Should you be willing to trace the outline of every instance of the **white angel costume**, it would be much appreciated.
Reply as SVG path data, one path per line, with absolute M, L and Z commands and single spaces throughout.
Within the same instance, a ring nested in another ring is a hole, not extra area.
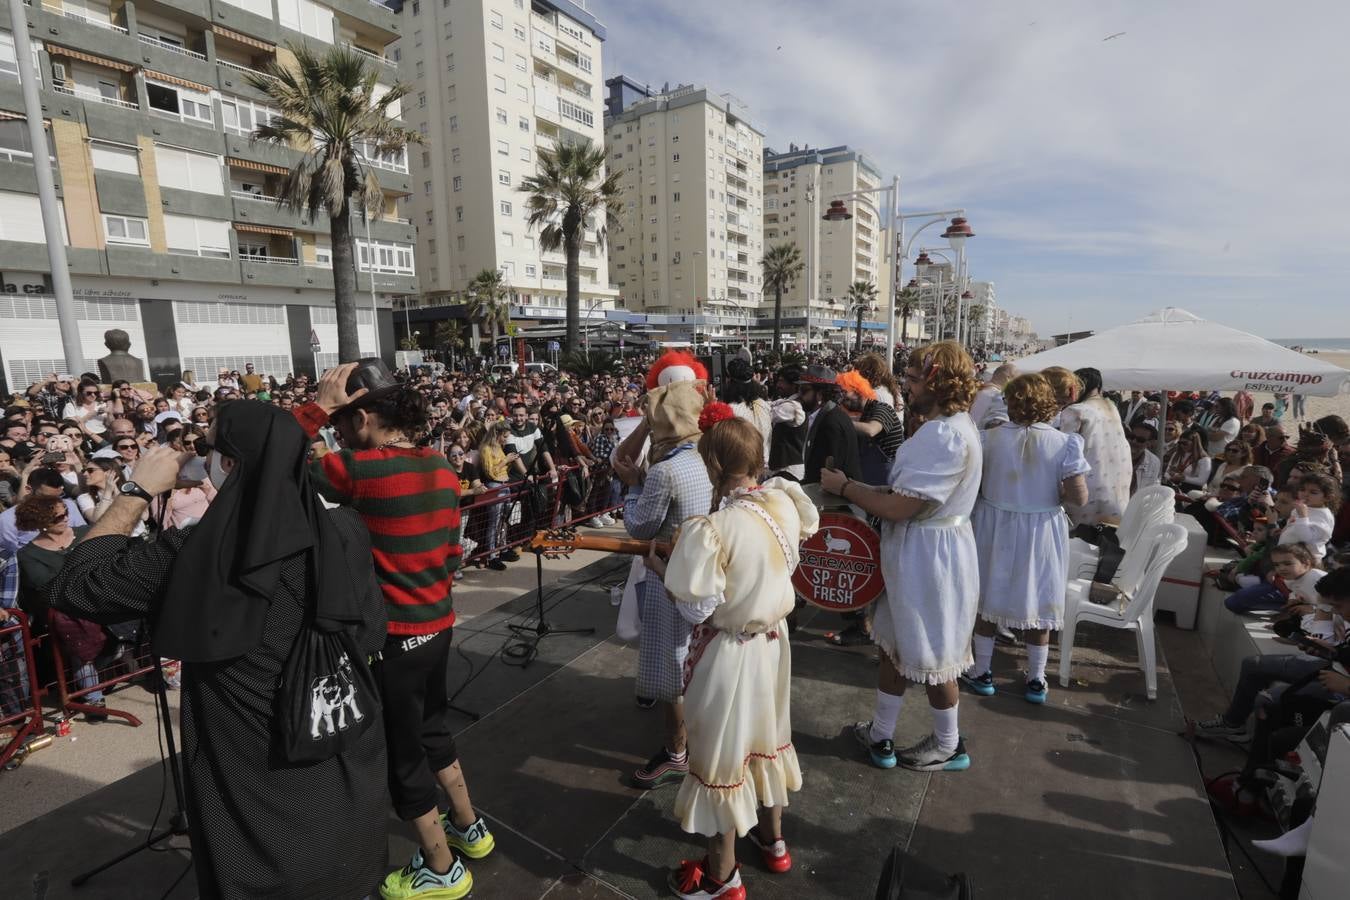
M 914 683 L 941 684 L 956 679 L 972 662 L 970 643 L 979 597 L 979 564 L 970 517 L 978 495 L 982 469 L 982 451 L 979 433 L 967 412 L 929 419 L 898 451 L 889 476 L 894 492 L 927 501 L 919 516 L 906 520 L 882 523 L 881 560 L 886 593 L 877 604 L 873 629 L 874 639 L 902 677 Z
M 759 488 L 734 492 L 715 513 L 686 520 L 668 564 L 663 584 L 684 617 L 696 623 L 685 668 L 684 712 L 688 731 L 689 770 L 676 799 L 675 812 L 684 831 L 705 835 L 734 832 L 742 836 L 757 823 L 757 808 L 788 805 L 787 792 L 801 789 L 801 775 L 792 741 L 789 704 L 791 672 L 789 638 L 785 618 L 794 608 L 795 596 L 790 577 L 798 562 L 798 545 L 817 530 L 820 515 L 797 483 L 774 477 Z
M 983 432 L 983 484 L 972 518 L 979 559 L 981 618 L 1009 629 L 1060 629 L 1069 561 L 1069 524 L 1059 500 L 1062 480 L 1091 471 L 1083 455 L 1083 440 L 1078 434 L 1065 434 L 1044 423 L 1024 427 L 1009 422 Z

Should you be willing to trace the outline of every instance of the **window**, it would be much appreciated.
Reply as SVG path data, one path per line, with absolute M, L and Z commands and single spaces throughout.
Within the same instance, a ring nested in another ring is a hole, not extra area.
M 426 224 L 429 225 L 433 224 L 433 219 L 434 217 L 433 210 L 429 209 L 426 212 Z
M 528 86 L 521 84 L 516 85 L 518 99 L 527 103 L 529 102 L 529 95 Z
M 455 216 L 456 222 L 463 222 L 464 218 L 464 206 L 457 206 L 455 209 Z
M 359 270 L 369 271 L 373 268 L 375 272 L 402 275 L 414 275 L 414 257 L 412 245 L 399 243 L 375 241 L 369 243 L 364 240 L 357 240 L 356 245 Z
M 444 34 L 446 38 L 453 38 L 453 25 L 451 21 L 447 21 L 444 26 Z
M 672 158 L 674 163 L 675 162 L 679 162 L 680 160 L 680 155 L 678 152 L 673 154 Z
M 513 55 L 514 59 L 514 66 L 517 71 L 521 72 L 525 72 L 527 68 L 527 64 L 526 57 L 518 53 Z
M 454 192 L 458 192 L 462 190 L 463 180 L 462 176 L 454 176 L 452 182 Z
M 458 251 L 464 251 L 466 248 L 466 239 L 464 235 L 459 235 L 456 239 L 456 247 Z
M 510 217 L 513 212 L 512 204 L 508 201 L 500 201 L 499 206 L 499 211 L 501 215 Z
M 524 265 L 524 273 L 526 277 L 536 277 L 537 269 L 536 265 L 528 263 Z
M 457 115 L 451 115 L 448 119 L 448 125 L 449 129 L 452 133 L 458 131 L 458 119 Z
M 429 255 L 436 255 L 436 241 L 433 239 L 428 239 L 427 243 L 428 251 Z
M 461 160 L 461 152 L 459 147 L 453 147 L 451 153 L 452 163 L 458 164 Z
M 452 84 L 447 86 L 446 93 L 446 99 L 449 101 L 456 101 L 456 85 Z
M 656 263 L 658 260 L 658 254 L 654 251 L 651 255 L 651 262 Z
M 514 262 L 506 261 L 500 264 L 499 270 L 502 274 L 508 277 L 514 276 Z
M 424 181 L 424 195 L 428 197 L 432 195 L 432 181 Z
M 496 143 L 498 155 L 509 156 L 510 150 L 509 142 L 500 140 Z
M 46 242 L 39 199 L 35 194 L 26 194 L 0 191 L 0 240 L 40 244 Z M 65 242 L 69 244 L 63 204 L 58 200 L 61 227 Z
M 455 65 L 454 53 L 448 53 L 446 56 L 446 65 L 447 71 L 454 71 Z
M 513 23 L 513 33 L 516 39 L 521 40 L 526 40 L 527 37 L 525 27 L 519 23 Z
M 416 77 L 420 79 L 424 77 L 424 62 L 421 60 L 417 60 L 415 64 L 415 71 Z
M 334 43 L 334 31 L 335 19 L 331 10 L 311 0 L 278 0 L 278 19 L 281 25 L 310 37 L 318 38 L 326 43 Z
M 425 168 L 429 168 L 431 163 L 430 160 L 430 155 L 429 151 L 422 151 L 421 155 L 422 165 Z
M 674 144 L 679 142 L 679 135 L 675 135 L 671 137 L 671 143 Z M 678 153 L 677 156 L 678 158 Z
M 206 94 L 185 88 L 146 79 L 146 86 L 150 109 L 153 114 L 199 123 L 212 124 L 213 120 L 210 97 Z
M 158 182 L 160 186 L 218 195 L 224 193 L 221 157 L 156 144 L 155 153 Z
M 498 123 L 505 125 L 509 122 L 507 111 L 501 107 L 496 107 L 496 119 Z
M 650 195 L 649 202 L 650 205 L 655 205 L 657 202 L 657 195 Z
M 501 234 L 501 238 L 503 246 L 508 247 L 514 247 L 514 236 L 512 232 L 503 231 Z
M 680 192 L 674 192 L 672 196 L 673 202 L 678 203 L 680 202 L 681 196 Z
M 504 28 L 504 20 L 502 14 L 497 11 L 492 11 L 490 14 L 490 23 L 493 28 L 500 29 Z
M 493 75 L 493 82 L 494 88 L 497 92 L 506 93 L 506 81 L 503 76 Z
M 418 92 L 418 108 L 425 108 L 426 104 L 426 96 L 425 92 Z
M 535 249 L 536 243 L 534 238 L 530 236 L 526 236 L 525 241 L 525 248 L 532 251 Z
M 510 171 L 502 169 L 504 170 L 498 170 L 497 178 L 499 185 L 510 186 L 512 182 L 512 177 Z
M 413 0 L 415 1 L 411 4 L 412 16 L 417 17 L 420 13 L 420 0 Z
M 530 121 L 527 117 L 521 116 L 518 120 L 518 126 L 520 130 L 528 133 L 531 130 Z
M 132 146 L 95 141 L 90 144 L 90 149 L 93 165 L 96 170 L 112 171 L 135 176 L 140 175 L 138 151 Z
M 532 152 L 530 148 L 526 147 L 522 147 L 520 150 L 520 160 L 527 162 L 532 162 Z
M 315 255 L 315 260 L 314 265 L 323 268 L 332 268 L 332 257 L 331 238 L 324 236 L 316 236 Z
M 492 59 L 495 61 L 505 61 L 505 51 L 503 46 L 499 44 L 493 43 L 492 46 Z
M 418 29 L 414 31 L 414 43 L 415 47 L 422 47 L 422 31 Z
M 169 254 L 188 255 L 227 259 L 231 257 L 229 233 L 230 222 L 169 214 L 163 216 Z
M 394 47 L 392 51 L 391 56 L 392 60 L 396 63 L 401 62 L 401 47 Z
M 149 246 L 147 220 L 140 218 L 135 218 L 116 215 L 104 214 L 103 219 L 105 235 L 109 243 L 127 244 L 143 246 Z

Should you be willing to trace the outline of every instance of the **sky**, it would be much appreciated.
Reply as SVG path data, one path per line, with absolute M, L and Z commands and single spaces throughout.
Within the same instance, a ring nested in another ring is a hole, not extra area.
M 587 6 L 609 28 L 602 58 L 606 78 L 621 73 L 650 85 L 696 83 L 737 96 L 770 147 L 851 145 L 869 155 L 887 177 L 900 176 L 902 210 L 965 208 L 977 236 L 967 244 L 972 279 L 994 281 L 999 306 L 1028 317 L 1039 334 L 1117 326 L 1169 305 L 1268 337 L 1350 337 L 1350 176 L 1350 117 L 1343 114 L 1350 85 L 1350 2 L 1305 0 L 1285 6 L 1242 0 L 968 0 L 940 3 L 903 0 L 588 0 Z M 942 245 L 936 225 L 914 245 Z

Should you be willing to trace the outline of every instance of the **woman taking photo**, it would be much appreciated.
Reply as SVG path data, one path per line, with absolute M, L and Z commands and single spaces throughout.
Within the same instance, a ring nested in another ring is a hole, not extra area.
M 792 743 L 789 703 L 791 659 L 786 618 L 796 603 L 790 575 L 797 566 L 799 544 L 816 532 L 819 514 L 799 485 L 776 477 L 759 486 L 756 481 L 764 466 L 762 442 L 755 426 L 739 418 L 726 418 L 710 426 L 696 445 L 715 490 L 712 513 L 686 520 L 668 562 L 651 553 L 645 564 L 662 579 L 681 616 L 695 626 L 685 671 L 684 713 L 688 735 L 689 772 L 675 800 L 675 813 L 684 831 L 708 837 L 708 854 L 702 861 L 686 860 L 669 876 L 670 888 L 681 898 L 715 897 L 741 887 L 734 842 L 748 834 L 771 872 L 787 872 L 792 864 L 783 835 L 782 814 L 790 792 L 801 788 L 801 773 Z
M 84 488 L 76 498 L 77 505 L 87 521 L 92 524 L 98 521 L 111 505 L 119 493 L 118 489 L 122 482 L 122 467 L 118 460 L 103 458 L 89 460 L 82 469 Z
M 1205 442 L 1206 438 L 1206 430 L 1197 426 L 1187 430 L 1167 454 L 1164 464 L 1164 482 L 1183 491 L 1202 489 L 1208 484 L 1212 466 L 1212 461 L 1208 454 Z
M 1241 438 L 1225 444 L 1223 456 L 1212 465 L 1207 487 L 1213 493 L 1226 477 L 1238 475 L 1246 467 L 1254 464 L 1252 448 L 1256 446 Z M 1258 431 L 1261 426 L 1254 426 Z

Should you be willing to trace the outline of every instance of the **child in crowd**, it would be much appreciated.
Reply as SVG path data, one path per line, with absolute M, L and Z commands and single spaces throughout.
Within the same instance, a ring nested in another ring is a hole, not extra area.
M 1325 638 L 1330 636 L 1332 631 L 1331 618 L 1319 604 L 1316 586 L 1322 577 L 1327 574 L 1320 566 L 1312 551 L 1304 544 L 1292 543 L 1277 546 L 1272 552 L 1272 562 L 1275 572 L 1283 581 L 1289 595 L 1281 609 L 1280 619 L 1298 619 L 1298 630 L 1304 633 Z M 1281 634 L 1286 632 L 1282 629 L 1276 628 Z
M 1298 594 L 1305 597 L 1310 595 L 1318 577 L 1327 573 L 1316 568 L 1314 559 L 1310 550 L 1303 544 L 1277 545 L 1270 553 L 1271 571 L 1264 581 L 1244 587 L 1225 599 L 1225 606 L 1231 611 L 1237 613 L 1247 613 L 1265 610 L 1280 610 L 1286 608 L 1286 590 L 1281 589 L 1280 582 L 1285 585 L 1289 594 Z
M 1231 580 L 1240 589 L 1262 584 L 1269 565 L 1273 526 L 1266 518 L 1256 518 L 1248 535 L 1248 553 L 1241 559 L 1231 564 Z
M 1309 547 L 1318 562 L 1326 555 L 1326 546 L 1331 537 L 1335 522 L 1335 515 L 1330 506 L 1340 498 L 1340 486 L 1334 478 L 1326 474 L 1316 473 L 1304 477 L 1299 487 L 1299 494 L 1285 527 L 1281 530 L 1279 541 L 1281 545 L 1301 543 Z

